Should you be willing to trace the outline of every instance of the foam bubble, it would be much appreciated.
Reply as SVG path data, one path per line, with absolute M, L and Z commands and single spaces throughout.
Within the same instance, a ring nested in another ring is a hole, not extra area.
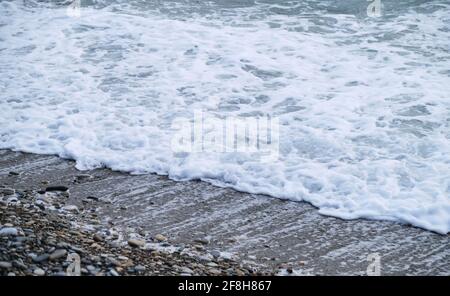
M 102 167 L 135 173 L 157 172 L 178 180 L 199 178 L 220 186 L 228 186 L 245 191 L 312 203 L 321 213 L 347 219 L 364 218 L 400 221 L 445 234 L 450 230 L 450 101 L 449 49 L 450 23 L 449 4 L 418 6 L 427 13 L 406 10 L 401 15 L 380 20 L 369 20 L 338 13 L 308 15 L 300 11 L 285 16 L 278 6 L 262 5 L 224 10 L 213 15 L 173 17 L 151 9 L 147 11 L 123 3 L 95 9 L 84 6 L 78 18 L 69 17 L 63 7 L 26 7 L 14 2 L 1 2 L 0 41 L 0 147 L 36 153 L 53 154 L 75 159 L 80 170 Z M 234 154 L 201 153 L 173 155 L 170 145 L 173 134 L 170 123 L 177 118 L 189 118 L 199 108 L 221 116 L 277 115 L 280 120 L 280 156 L 278 162 L 264 163 Z

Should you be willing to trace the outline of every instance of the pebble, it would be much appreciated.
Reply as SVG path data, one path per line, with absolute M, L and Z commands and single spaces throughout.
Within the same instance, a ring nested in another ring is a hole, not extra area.
M 142 272 L 146 270 L 146 267 L 141 265 L 138 265 L 133 268 L 138 272 Z
M 14 266 L 20 269 L 24 269 L 23 270 L 27 269 L 27 266 L 23 263 L 21 259 L 17 259 L 19 260 L 14 260 L 13 263 Z
M 208 262 L 206 265 L 210 267 L 216 267 L 219 265 L 213 262 Z
M 129 245 L 133 247 L 141 247 L 145 245 L 145 241 L 136 239 L 129 239 L 128 242 Z
M 43 276 L 45 275 L 45 271 L 44 270 L 40 268 L 36 268 L 33 273 L 38 276 Z
M 63 192 L 68 191 L 69 188 L 65 186 L 50 186 L 45 189 L 46 192 L 58 191 L 62 191 Z
M 122 264 L 117 260 L 113 258 L 109 257 L 108 256 L 107 260 L 109 263 L 115 266 L 119 266 Z
M 214 250 L 209 253 L 214 257 L 217 258 L 221 256 L 221 253 L 218 251 Z
M 111 241 L 107 243 L 109 244 L 108 245 L 112 248 L 120 248 L 120 246 L 121 246 L 119 242 L 115 241 Z
M 32 258 L 33 262 L 34 262 L 38 263 L 46 261 L 49 259 L 49 255 L 47 254 L 41 254 L 43 255 L 33 256 Z
M 194 271 L 187 267 L 181 267 L 180 269 L 181 273 L 183 273 L 192 274 L 193 272 Z
M 0 236 L 17 236 L 18 234 L 18 230 L 16 228 L 12 227 L 5 227 L 0 230 Z
M 73 245 L 69 245 L 69 248 L 75 252 L 78 253 L 84 253 L 84 249 L 83 249 L 80 247 L 78 247 Z
M 222 272 L 219 270 L 215 268 L 211 268 L 210 270 L 209 268 L 209 272 L 214 275 L 220 275 Z
M 204 246 L 200 244 L 196 244 L 195 246 L 194 244 L 194 248 L 197 250 L 201 251 L 205 249 L 205 247 Z
M 58 249 L 56 250 L 52 253 L 50 254 L 49 259 L 52 260 L 56 260 L 58 259 L 66 256 L 67 252 L 65 249 Z
M 73 205 L 66 205 L 68 206 L 64 206 L 62 209 L 66 211 L 73 212 L 79 212 L 79 210 L 77 206 Z
M 93 265 L 89 265 L 85 267 L 87 268 L 86 269 L 91 272 L 96 270 L 96 269 Z
M 100 249 L 102 248 L 102 246 L 96 243 L 92 243 L 90 246 L 91 248 Z
M 15 190 L 11 188 L 0 188 L 0 194 L 7 195 L 11 195 L 15 194 Z
M 24 236 L 19 236 L 15 238 L 16 242 L 24 242 L 28 240 L 28 238 Z
M 81 175 L 77 175 L 76 178 L 78 180 L 88 179 L 92 178 L 92 176 L 88 174 L 79 174 Z
M 0 261 L 0 268 L 7 269 L 11 268 L 12 266 L 13 265 L 9 262 L 4 261 Z
M 97 262 L 101 261 L 101 260 L 100 256 L 93 255 L 92 257 L 91 255 L 91 260 L 95 262 Z
M 248 275 L 247 269 L 237 270 L 240 265 L 232 260 L 223 261 L 218 258 L 225 256 L 218 251 L 206 252 L 204 246 L 211 243 L 206 239 L 195 239 L 197 249 L 203 250 L 190 253 L 196 247 L 191 245 L 172 245 L 164 235 L 158 234 L 153 237 L 154 242 L 159 241 L 158 247 L 165 245 L 171 247 L 168 251 L 162 248 L 158 251 L 154 250 L 150 251 L 125 247 L 127 240 L 123 241 L 123 237 L 129 237 L 128 244 L 132 247 L 139 248 L 146 245 L 146 234 L 133 228 L 128 229 L 114 228 L 107 229 L 99 224 L 92 224 L 93 220 L 99 218 L 88 210 L 79 215 L 75 213 L 68 220 L 66 212 L 49 209 L 56 203 L 63 207 L 65 203 L 60 200 L 65 191 L 54 194 L 45 194 L 49 200 L 41 210 L 36 203 L 38 196 L 34 190 L 25 192 L 20 199 L 20 203 L 13 205 L 5 204 L 0 210 L 3 225 L 0 228 L 1 235 L 7 238 L 0 237 L 0 276 L 13 275 L 20 276 L 30 274 L 38 276 L 53 275 L 64 276 L 67 268 L 77 260 L 81 260 L 82 267 L 81 271 L 83 275 L 110 275 L 114 276 L 127 275 L 203 275 Z M 68 253 L 74 251 L 79 254 L 78 259 L 64 260 Z M 78 227 L 73 227 L 72 222 L 76 223 Z
M 209 244 L 210 242 L 208 239 L 204 238 L 202 239 L 198 239 L 194 240 L 194 242 L 199 243 L 205 245 Z
M 167 239 L 164 235 L 160 234 L 156 234 L 154 238 L 158 241 L 162 242 L 167 240 Z
M 96 233 L 93 237 L 94 241 L 99 242 L 103 241 L 103 236 L 101 234 Z
M 56 246 L 59 248 L 64 248 L 69 247 L 69 244 L 65 242 L 58 242 Z

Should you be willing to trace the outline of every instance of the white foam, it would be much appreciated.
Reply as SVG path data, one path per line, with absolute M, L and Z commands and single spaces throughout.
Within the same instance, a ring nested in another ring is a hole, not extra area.
M 79 18 L 68 17 L 64 8 L 24 7 L 14 2 L 0 2 L 0 147 L 36 153 L 55 154 L 76 160 L 79 170 L 103 167 L 135 173 L 157 172 L 178 180 L 199 178 L 220 186 L 228 186 L 240 190 L 313 203 L 321 213 L 347 219 L 364 218 L 400 221 L 445 234 L 450 230 L 450 104 L 449 5 L 444 5 L 433 12 L 421 14 L 412 11 L 396 18 L 379 21 L 362 20 L 348 15 L 324 15 L 335 22 L 325 33 L 314 21 L 301 15 L 283 16 L 275 14 L 249 21 L 247 15 L 252 8 L 236 9 L 234 16 L 200 17 L 177 20 L 151 11 L 112 12 L 113 8 L 83 9 Z M 262 163 L 237 156 L 208 153 L 175 156 L 169 147 L 173 133 L 169 123 L 181 116 L 189 117 L 197 109 L 205 109 L 217 114 L 233 116 L 254 112 L 276 115 L 280 120 L 280 160 L 275 163 Z

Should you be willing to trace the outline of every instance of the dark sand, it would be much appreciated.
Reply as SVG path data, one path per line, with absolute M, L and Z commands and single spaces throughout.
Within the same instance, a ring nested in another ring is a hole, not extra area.
M 450 241 L 448 235 L 441 235 L 417 228 L 392 222 L 361 220 L 346 221 L 320 215 L 315 208 L 306 203 L 284 201 L 270 197 L 243 193 L 230 189 L 218 188 L 204 182 L 175 182 L 163 176 L 151 175 L 136 176 L 104 169 L 81 172 L 75 169 L 73 161 L 64 160 L 55 156 L 36 155 L 2 150 L 0 154 L 0 185 L 21 190 L 46 188 L 45 181 L 52 185 L 63 185 L 70 188 L 69 203 L 82 207 L 82 200 L 91 195 L 100 199 L 96 213 L 106 222 L 110 221 L 121 227 L 138 227 L 155 234 L 162 233 L 175 243 L 191 244 L 197 239 L 208 239 L 207 249 L 233 253 L 244 261 L 248 260 L 271 269 L 287 263 L 301 274 L 350 275 L 365 275 L 369 263 L 366 256 L 374 252 L 381 256 L 381 275 L 450 275 Z M 75 182 L 76 175 L 88 174 L 94 177 Z M 10 171 L 19 172 L 19 176 L 9 175 Z

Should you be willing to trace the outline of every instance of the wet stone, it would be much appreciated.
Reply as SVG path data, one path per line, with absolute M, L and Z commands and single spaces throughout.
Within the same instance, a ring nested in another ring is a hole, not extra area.
M 65 186 L 61 186 L 57 185 L 59 186 L 49 186 L 44 190 L 47 192 L 53 192 L 57 191 L 64 192 L 68 191 L 69 188 Z
M 44 270 L 40 268 L 36 268 L 33 272 L 35 275 L 39 276 L 43 276 L 45 275 L 45 271 Z
M 128 239 L 128 244 L 133 247 L 141 247 L 145 245 L 145 241 L 136 239 L 130 239 L 129 241 Z
M 42 262 L 47 261 L 49 258 L 49 254 L 43 254 L 41 255 L 40 255 L 32 257 L 33 262 L 39 263 Z
M 6 196 L 15 194 L 15 190 L 11 188 L 0 188 L 0 195 L 6 195 Z
M 50 260 L 56 260 L 66 256 L 67 255 L 67 251 L 64 249 L 58 249 L 56 250 L 52 253 L 51 254 L 49 257 Z
M 12 265 L 10 262 L 0 261 L 0 268 L 5 269 L 9 269 L 13 266 Z
M 154 238 L 158 241 L 162 242 L 167 240 L 167 239 L 164 235 L 160 234 L 156 234 Z

